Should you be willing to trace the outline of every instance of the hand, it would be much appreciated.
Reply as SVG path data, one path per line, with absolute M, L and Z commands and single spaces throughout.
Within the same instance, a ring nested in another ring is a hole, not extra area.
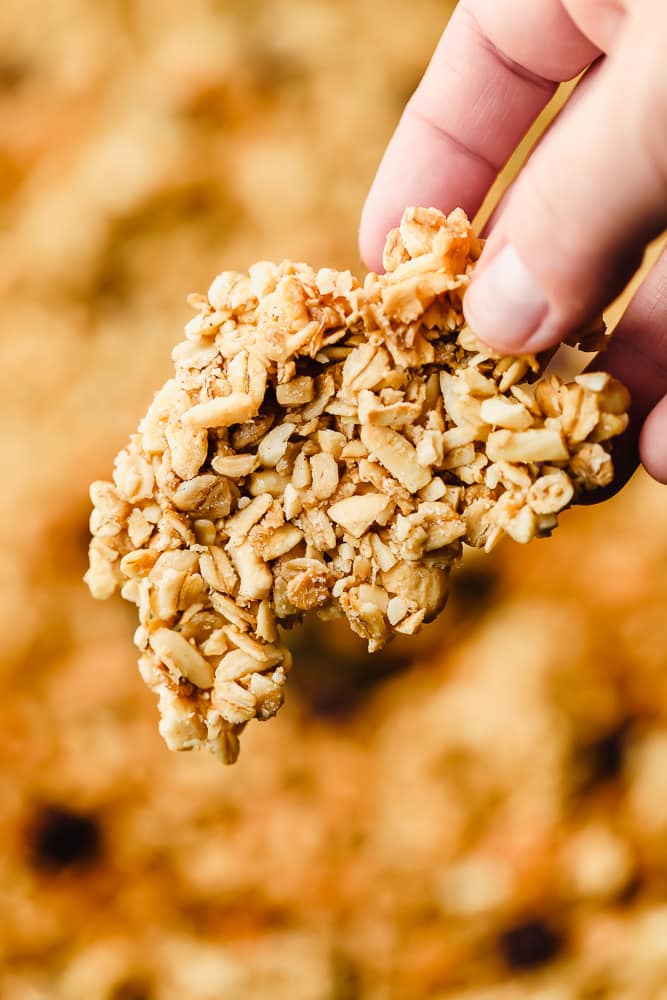
M 529 159 L 496 212 L 473 282 L 463 302 L 466 319 L 478 337 L 506 353 L 537 352 L 556 344 L 600 313 L 621 291 L 639 265 L 647 243 L 667 227 L 667 4 L 662 0 L 461 0 L 413 97 L 408 104 L 383 159 L 364 208 L 360 233 L 361 252 L 369 268 L 379 268 L 385 232 L 397 224 L 405 205 L 420 204 L 448 211 L 460 204 L 472 218 L 497 175 L 559 83 L 591 68 Z M 663 252 L 627 308 L 601 364 L 627 384 L 633 396 L 632 422 L 641 460 L 653 478 L 667 483 L 667 250 Z

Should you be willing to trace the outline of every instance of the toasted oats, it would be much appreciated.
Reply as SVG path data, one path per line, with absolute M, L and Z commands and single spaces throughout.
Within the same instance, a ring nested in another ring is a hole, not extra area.
M 384 275 L 369 274 L 362 285 L 348 272 L 314 271 L 306 265 L 258 263 L 245 275 L 225 271 L 212 282 L 207 295 L 190 298 L 197 313 L 172 355 L 176 373 L 156 395 L 139 429 L 116 459 L 112 483 L 93 483 L 88 585 L 96 598 L 119 591 L 138 607 L 139 623 L 135 636 L 142 678 L 159 693 L 160 731 L 172 750 L 205 745 L 226 764 L 237 758 L 240 732 L 251 718 L 267 719 L 279 709 L 291 657 L 277 630 L 311 610 L 325 618 L 342 614 L 374 651 L 397 633 L 412 635 L 446 603 L 450 571 L 460 559 L 463 543 L 490 551 L 504 534 L 522 543 L 551 532 L 560 512 L 585 491 L 608 485 L 613 477 L 609 440 L 626 429 L 629 396 L 624 386 L 603 372 L 586 373 L 567 384 L 555 376 L 541 377 L 542 361 L 532 356 L 502 357 L 488 350 L 464 323 L 461 302 L 482 246 L 461 209 L 446 217 L 434 209 L 413 208 L 387 238 Z
M 259 553 L 263 559 L 267 562 L 286 554 L 299 544 L 303 537 L 303 532 L 294 525 L 287 524 L 270 531 L 267 538 L 263 540 L 259 548 Z
M 411 493 L 416 492 L 430 481 L 432 475 L 419 463 L 416 450 L 406 437 L 387 427 L 370 425 L 361 427 L 361 440 L 371 455 L 376 457 L 379 461 L 403 487 Z
M 213 683 L 213 670 L 206 658 L 179 633 L 166 628 L 160 628 L 151 634 L 149 640 L 151 647 L 159 659 L 177 677 L 183 677 L 191 681 L 196 687 L 204 689 L 210 688 Z
M 256 715 L 255 708 L 256 699 L 253 693 L 236 681 L 221 680 L 216 677 L 215 687 L 211 697 L 211 703 L 225 722 L 232 724 L 239 724 L 247 722 Z

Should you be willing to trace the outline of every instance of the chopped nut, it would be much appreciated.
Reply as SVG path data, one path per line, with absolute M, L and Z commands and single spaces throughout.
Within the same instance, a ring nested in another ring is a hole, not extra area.
M 250 676 L 249 688 L 255 699 L 255 709 L 257 716 L 260 720 L 266 720 L 275 714 L 283 703 L 283 693 L 282 689 L 285 682 L 285 674 L 283 668 L 278 668 L 269 676 L 255 672 Z
M 315 392 L 314 381 L 312 377 L 306 376 L 297 376 L 287 383 L 281 383 L 276 388 L 276 398 L 278 403 L 283 406 L 300 406 L 311 401 L 314 397 Z
M 459 469 L 464 466 L 468 466 L 475 461 L 475 449 L 474 444 L 470 443 L 452 449 L 446 454 L 441 463 L 441 468 L 445 470 L 454 469 Z
M 165 685 L 159 687 L 159 708 L 160 714 L 159 731 L 170 750 L 183 751 L 191 750 L 205 743 L 207 734 L 205 722 L 197 710 L 196 703 L 190 699 L 179 696 Z M 235 760 L 235 755 L 230 755 L 229 762 Z
M 352 496 L 334 503 L 329 509 L 328 513 L 330 518 L 355 537 L 361 537 L 370 527 L 374 523 L 386 516 L 391 503 L 386 497 L 378 493 L 369 493 L 358 496 Z
M 251 454 L 228 454 L 216 456 L 212 459 L 211 464 L 212 468 L 218 473 L 222 475 L 237 479 L 248 475 L 255 471 L 259 464 L 259 457 Z
M 404 436 L 387 427 L 368 425 L 361 428 L 361 440 L 370 453 L 410 492 L 416 492 L 430 481 L 431 476 L 425 468 L 419 464 L 416 450 Z
M 401 597 L 395 596 L 390 599 L 387 606 L 387 616 L 390 624 L 393 626 L 397 625 L 405 616 L 409 609 L 409 605 L 408 601 Z
M 266 514 L 273 501 L 272 497 L 268 492 L 257 496 L 249 503 L 227 520 L 225 526 L 227 533 L 232 539 L 239 541 L 246 537 L 251 528 Z
M 303 512 L 300 521 L 307 541 L 322 553 L 328 551 L 336 547 L 336 536 L 329 518 L 322 510 L 312 509 Z
M 553 428 L 540 428 L 514 432 L 505 430 L 490 433 L 487 443 L 487 455 L 493 461 L 524 462 L 547 462 L 565 460 L 569 457 L 567 448 L 563 440 L 562 433 Z
M 484 422 L 497 427 L 515 430 L 524 430 L 532 425 L 533 419 L 529 411 L 520 402 L 501 396 L 494 396 L 483 400 L 480 407 L 480 415 Z
M 591 442 L 604 442 L 624 432 L 628 426 L 629 422 L 629 413 L 623 413 L 617 414 L 609 412 L 602 412 L 594 429 L 588 436 Z
M 356 347 L 347 357 L 343 366 L 343 386 L 351 393 L 356 393 L 363 389 L 369 390 L 375 388 L 383 379 L 391 365 L 389 354 L 385 349 L 373 344 L 367 343 Z
M 231 545 L 228 550 L 230 558 L 239 576 L 239 595 L 251 599 L 261 599 L 269 596 L 273 580 L 271 572 L 268 566 L 255 552 L 249 542 L 245 542 L 238 545 Z
M 320 500 L 329 498 L 338 485 L 339 479 L 338 465 L 334 457 L 326 452 L 321 452 L 314 455 L 310 460 L 311 469 L 312 491 L 314 497 Z
M 444 455 L 444 448 L 442 438 L 442 433 L 434 430 L 425 430 L 418 443 L 416 448 L 417 460 L 419 464 L 427 468 L 442 463 Z
M 282 475 L 274 469 L 263 469 L 252 474 L 249 478 L 247 485 L 248 493 L 254 497 L 266 493 L 270 494 L 273 498 L 282 498 L 286 489 L 289 484 L 289 480 L 288 476 Z
M 190 479 L 197 475 L 206 458 L 208 449 L 208 435 L 206 430 L 194 431 L 184 427 L 180 421 L 174 424 L 170 421 L 166 429 L 166 440 L 170 450 L 172 468 L 183 479 Z
M 210 519 L 194 519 L 192 525 L 195 536 L 198 543 L 205 546 L 212 545 L 215 543 L 216 533 L 215 525 Z
M 527 501 L 532 510 L 538 514 L 549 514 L 558 512 L 570 503 L 574 494 L 574 488 L 572 482 L 565 472 L 560 471 L 542 476 L 535 481 L 528 491 Z
M 297 426 L 292 423 L 284 423 L 275 426 L 272 430 L 268 432 L 259 445 L 258 456 L 261 463 L 265 468 L 270 468 L 274 467 L 285 452 L 289 438 Z
M 430 567 L 415 562 L 400 561 L 392 569 L 381 574 L 382 584 L 389 594 L 403 597 L 412 602 L 419 608 L 423 609 L 426 621 L 430 621 L 442 610 L 448 595 L 448 573 L 443 569 L 434 566 Z
M 596 393 L 600 409 L 605 413 L 623 414 L 628 410 L 631 401 L 629 392 L 623 384 L 605 372 L 588 372 L 575 376 L 575 382 L 582 387 Z
M 144 499 L 151 499 L 153 494 L 154 480 L 153 470 L 147 459 L 135 451 L 131 452 L 125 449 L 119 453 L 114 464 L 113 478 L 118 491 L 119 499 L 129 502 L 134 502 Z
M 118 563 L 118 552 L 105 545 L 103 538 L 93 537 L 89 549 L 89 568 L 84 577 L 93 597 L 100 599 L 106 599 L 115 593 L 122 581 L 122 572 Z
M 239 392 L 235 392 L 225 396 L 215 398 L 206 402 L 195 405 L 182 416 L 183 423 L 193 428 L 207 428 L 226 427 L 249 420 L 258 413 L 258 405 L 250 396 Z
M 307 566 L 287 583 L 287 597 L 296 608 L 306 611 L 322 607 L 330 600 L 333 581 L 332 575 L 325 565 L 314 560 L 309 560 L 310 565 Z

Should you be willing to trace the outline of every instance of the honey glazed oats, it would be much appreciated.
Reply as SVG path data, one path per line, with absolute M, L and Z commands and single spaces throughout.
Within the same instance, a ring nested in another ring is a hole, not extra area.
M 629 393 L 606 372 L 583 373 L 570 382 L 542 375 L 548 356 L 499 356 L 478 341 L 463 320 L 461 302 L 482 247 L 463 211 L 410 208 L 386 240 L 383 276 L 370 272 L 361 285 L 348 271 L 315 270 L 303 263 L 256 263 L 247 274 L 222 272 L 204 295 L 189 297 L 196 311 L 173 355 L 175 374 L 156 394 L 136 433 L 115 460 L 113 481 L 92 483 L 90 565 L 85 579 L 94 597 L 108 598 L 118 590 L 139 609 L 136 636 L 141 676 L 159 697 L 161 735 L 172 750 L 207 747 L 227 764 L 237 759 L 240 733 L 251 718 L 268 719 L 280 708 L 291 657 L 278 631 L 311 611 L 323 618 L 343 616 L 374 652 L 396 633 L 412 634 L 441 611 L 447 599 L 449 571 L 460 561 L 463 543 L 489 552 L 505 534 L 522 543 L 551 533 L 562 510 L 583 493 L 610 485 L 614 475 L 609 441 L 627 427 Z

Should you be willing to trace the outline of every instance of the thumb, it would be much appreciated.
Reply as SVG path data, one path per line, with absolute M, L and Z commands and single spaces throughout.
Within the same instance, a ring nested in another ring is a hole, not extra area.
M 667 36 L 667 6 L 647 18 L 647 6 L 640 3 L 630 17 L 620 46 L 601 69 L 586 95 L 565 111 L 522 170 L 485 247 L 474 278 L 464 300 L 464 312 L 473 332 L 496 349 L 508 353 L 537 352 L 553 345 L 593 319 L 620 292 L 639 265 L 646 244 L 667 226 L 667 79 L 661 42 Z M 664 24 L 656 25 L 656 15 Z

